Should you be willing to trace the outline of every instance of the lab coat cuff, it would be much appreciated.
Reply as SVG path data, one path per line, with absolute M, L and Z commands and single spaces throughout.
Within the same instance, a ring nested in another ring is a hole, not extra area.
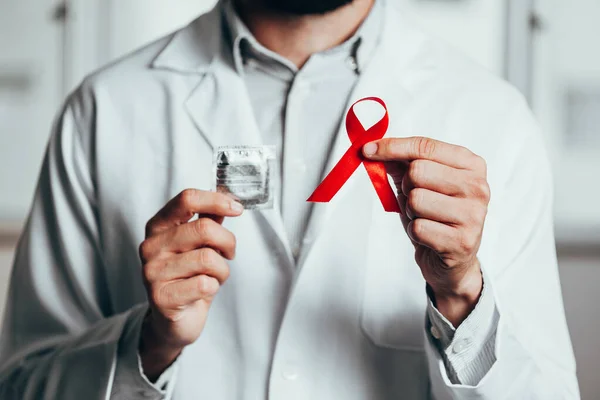
M 144 373 L 138 350 L 142 324 L 148 309 L 147 305 L 143 304 L 135 307 L 130 314 L 130 318 L 119 343 L 117 354 L 117 359 L 116 370 L 112 394 L 114 399 L 126 399 L 144 397 L 142 398 L 153 400 L 168 400 L 172 391 L 177 370 L 177 363 L 172 364 L 159 378 L 155 384 L 151 383 Z
M 429 298 L 427 309 L 427 324 L 428 338 L 442 356 L 449 380 L 453 383 L 476 386 L 491 368 L 496 360 L 496 355 L 494 350 L 499 319 L 499 315 L 495 302 L 492 281 L 483 273 L 484 284 L 482 293 L 474 309 L 458 328 L 454 327 L 437 309 Z
M 515 393 L 515 390 L 521 391 L 525 388 L 532 387 L 531 377 L 535 375 L 537 367 L 533 361 L 530 354 L 522 345 L 504 321 L 500 310 L 495 342 L 493 348 L 493 352 L 496 356 L 495 361 L 476 384 L 460 383 L 452 381 L 444 358 L 429 335 L 425 344 L 431 383 L 432 397 L 439 400 L 486 400 L 528 397 L 523 393 Z

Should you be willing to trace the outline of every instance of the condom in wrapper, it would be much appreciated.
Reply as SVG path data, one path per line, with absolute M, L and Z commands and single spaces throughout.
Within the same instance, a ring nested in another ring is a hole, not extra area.
M 230 195 L 241 203 L 245 209 L 267 209 L 273 207 L 274 199 L 274 180 L 275 146 L 229 146 L 216 148 L 214 164 L 216 179 L 216 191 Z

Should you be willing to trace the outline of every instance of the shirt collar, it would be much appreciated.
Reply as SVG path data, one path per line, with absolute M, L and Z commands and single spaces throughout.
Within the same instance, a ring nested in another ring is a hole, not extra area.
M 296 65 L 284 57 L 266 48 L 259 43 L 239 16 L 236 11 L 232 0 L 226 0 L 223 8 L 225 25 L 228 34 L 236 70 L 242 75 L 244 68 L 244 62 L 249 56 L 261 59 L 275 60 L 295 73 L 299 70 Z M 371 57 L 379 42 L 380 38 L 383 17 L 382 0 L 375 0 L 373 7 L 355 34 L 340 45 L 320 53 L 322 55 L 342 51 L 346 52 L 355 65 L 355 71 L 358 73 L 364 69 Z

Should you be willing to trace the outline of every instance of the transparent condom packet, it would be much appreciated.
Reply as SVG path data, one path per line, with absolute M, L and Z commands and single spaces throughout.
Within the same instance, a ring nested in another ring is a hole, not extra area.
M 275 146 L 223 146 L 217 148 L 214 155 L 215 191 L 230 195 L 241 203 L 246 210 L 273 208 L 275 189 L 274 169 L 275 165 Z

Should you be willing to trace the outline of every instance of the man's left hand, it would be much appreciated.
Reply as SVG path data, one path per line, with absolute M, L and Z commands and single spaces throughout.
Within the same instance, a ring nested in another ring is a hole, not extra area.
M 475 306 L 481 294 L 483 283 L 479 262 L 477 257 L 490 198 L 486 162 L 466 148 L 423 137 L 390 138 L 372 142 L 364 146 L 363 153 L 367 159 L 384 162 L 397 187 L 399 204 L 403 214 L 401 218 L 405 229 L 416 249 L 415 258 L 434 296 L 433 301 L 440 312 L 456 327 L 468 316 Z

